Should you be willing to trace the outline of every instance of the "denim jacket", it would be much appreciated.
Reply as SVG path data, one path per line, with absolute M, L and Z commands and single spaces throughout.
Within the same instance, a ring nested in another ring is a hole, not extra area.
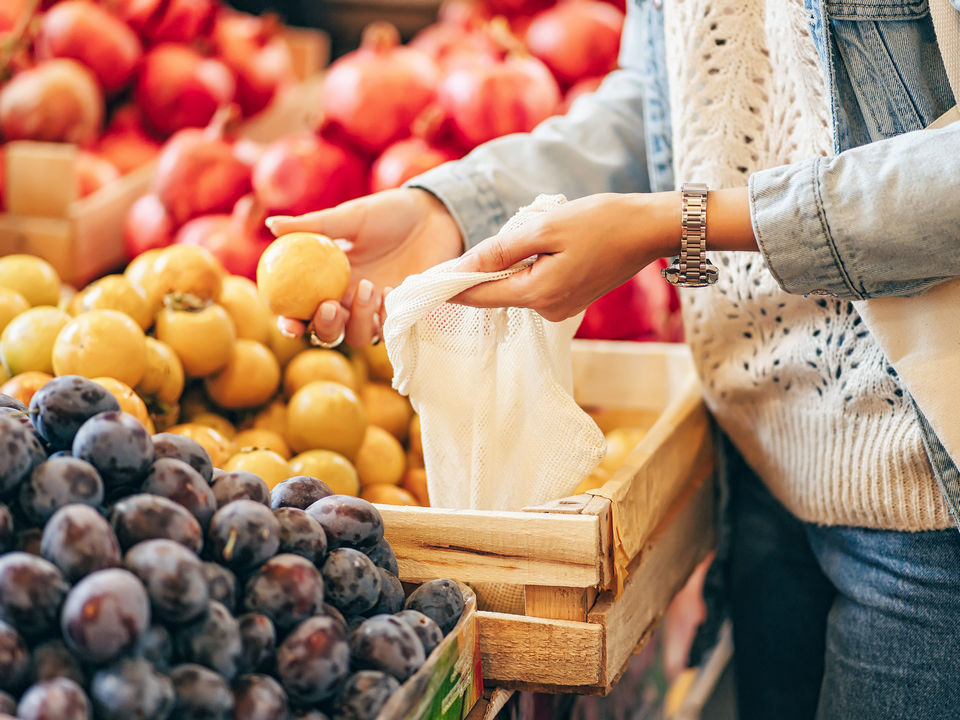
M 941 281 L 960 276 L 960 122 L 939 130 L 918 132 L 955 103 L 937 46 L 927 0 L 805 0 L 811 32 L 825 73 L 831 104 L 835 155 L 756 172 L 749 179 L 750 209 L 756 237 L 772 274 L 786 292 L 827 294 L 850 300 L 919 293 Z M 516 210 L 542 192 L 563 193 L 570 198 L 601 192 L 638 192 L 674 189 L 662 11 L 654 0 L 629 0 L 620 56 L 621 69 L 609 75 L 595 94 L 579 99 L 566 116 L 549 119 L 529 134 L 508 136 L 483 145 L 462 160 L 436 168 L 410 182 L 437 195 L 452 213 L 469 247 L 494 234 Z M 960 474 L 918 410 L 928 454 L 955 519 L 960 517 Z

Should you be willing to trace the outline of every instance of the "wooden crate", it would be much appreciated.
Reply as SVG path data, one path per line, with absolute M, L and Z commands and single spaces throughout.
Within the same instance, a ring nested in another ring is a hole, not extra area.
M 496 686 L 518 689 L 605 695 L 620 677 L 633 651 L 643 645 L 671 599 L 714 543 L 712 472 L 716 463 L 710 425 L 688 351 L 685 346 L 587 341 L 574 342 L 574 393 L 582 406 L 602 408 L 600 424 L 647 424 L 650 430 L 609 482 L 589 494 L 567 498 L 520 512 L 502 512 L 381 506 L 387 537 L 397 554 L 402 579 L 416 581 L 445 576 L 472 583 L 499 583 L 524 587 L 525 615 L 486 611 L 478 613 L 485 680 Z
M 123 240 L 124 220 L 131 205 L 148 190 L 153 172 L 153 163 L 137 169 L 84 198 L 76 199 L 75 163 L 77 148 L 71 144 L 18 141 L 5 144 L 5 213 L 0 213 L 0 255 L 27 253 L 43 257 L 55 267 L 64 282 L 79 287 L 96 277 L 121 268 L 126 261 Z M 320 111 L 320 77 L 315 75 L 280 94 L 268 108 L 245 122 L 238 135 L 260 142 L 268 142 L 288 134 L 312 129 L 318 126 Z
M 400 687 L 377 716 L 377 720 L 464 720 L 484 693 L 475 595 L 467 586 L 461 586 L 465 601 L 465 609 L 456 626 L 432 652 L 423 666 Z

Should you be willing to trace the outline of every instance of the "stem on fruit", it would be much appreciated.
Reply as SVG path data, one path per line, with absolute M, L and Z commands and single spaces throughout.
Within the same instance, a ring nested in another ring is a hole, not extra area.
M 238 534 L 236 528 L 231 528 L 229 533 L 228 540 L 225 546 L 222 554 L 224 559 L 231 562 Z

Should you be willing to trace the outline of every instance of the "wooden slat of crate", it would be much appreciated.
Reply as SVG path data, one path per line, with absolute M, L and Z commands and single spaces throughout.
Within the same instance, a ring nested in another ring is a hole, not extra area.
M 583 622 L 577 622 L 484 612 L 478 613 L 485 680 L 499 687 L 522 690 L 602 695 L 610 691 L 625 669 L 631 655 L 646 642 L 667 605 L 714 543 L 713 484 L 709 478 L 690 483 L 667 513 L 631 567 L 621 596 L 612 591 L 601 594 Z
M 568 687 L 573 688 L 596 685 L 601 682 L 604 657 L 604 628 L 598 624 L 537 618 L 484 611 L 478 613 L 481 652 L 485 682 L 508 688 Z M 529 679 L 525 683 L 520 678 Z
M 378 506 L 384 519 L 386 537 L 397 555 L 402 579 L 416 582 L 437 577 L 449 577 L 466 582 L 487 582 L 582 587 L 597 586 L 602 578 L 599 520 L 597 516 L 573 515 L 552 515 L 531 513 L 457 510 L 395 506 Z
M 710 479 L 705 478 L 689 485 L 670 509 L 632 563 L 620 598 L 610 591 L 601 594 L 588 616 L 588 621 L 603 626 L 605 631 L 604 688 L 609 689 L 618 680 L 639 642 L 658 621 L 672 598 L 682 587 L 693 570 L 715 544 L 714 487 Z

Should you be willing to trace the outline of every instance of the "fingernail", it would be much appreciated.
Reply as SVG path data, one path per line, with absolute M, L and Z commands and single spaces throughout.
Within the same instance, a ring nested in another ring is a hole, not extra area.
M 468 251 L 461 255 L 455 266 L 458 270 L 459 269 L 467 265 L 471 262 L 473 257 L 473 253 Z
M 269 230 L 274 231 L 276 224 L 287 221 L 293 219 L 292 216 L 280 215 L 278 216 L 272 216 L 265 219 L 265 224 Z
M 358 300 L 362 303 L 368 303 L 371 299 L 373 295 L 374 287 L 372 283 L 366 279 L 362 279 L 358 285 L 357 290 L 357 294 Z
M 392 292 L 394 288 L 390 286 L 386 286 L 384 289 L 383 293 L 383 297 L 385 298 Z
M 322 321 L 328 322 L 332 321 L 336 316 L 337 312 L 336 307 L 331 304 L 325 304 L 321 306 L 320 313 L 320 317 Z
M 298 336 L 294 333 L 292 333 L 286 329 L 282 318 L 278 318 L 276 322 L 277 329 L 283 337 L 290 339 L 294 339 Z

